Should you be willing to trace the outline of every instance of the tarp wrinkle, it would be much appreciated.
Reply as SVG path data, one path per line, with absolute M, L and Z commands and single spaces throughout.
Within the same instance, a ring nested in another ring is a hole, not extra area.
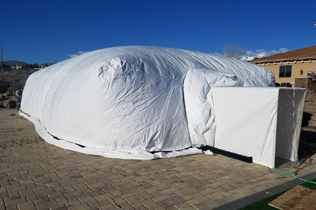
M 103 49 L 85 53 L 77 57 L 66 60 L 34 73 L 28 79 L 24 89 L 23 98 L 21 109 L 30 116 L 22 114 L 33 122 L 39 135 L 48 142 L 67 149 L 109 157 L 132 159 L 143 159 L 166 158 L 191 154 L 201 153 L 198 147 L 205 145 L 214 146 L 216 138 L 218 118 L 216 113 L 220 110 L 214 102 L 212 91 L 215 87 L 231 87 L 248 86 L 265 87 L 274 86 L 274 76 L 270 71 L 263 67 L 251 63 L 229 58 L 219 55 L 176 49 L 155 47 L 129 46 Z M 63 140 L 56 141 L 48 132 Z M 299 116 L 294 115 L 296 122 L 300 120 Z M 159 153 L 152 154 L 153 150 Z M 254 99 L 254 105 L 258 99 Z

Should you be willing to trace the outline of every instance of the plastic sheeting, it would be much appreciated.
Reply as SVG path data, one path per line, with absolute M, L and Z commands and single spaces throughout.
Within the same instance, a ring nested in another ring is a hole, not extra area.
M 130 46 L 104 49 L 83 54 L 56 64 L 41 70 L 31 75 L 28 79 L 24 90 L 21 110 L 28 118 L 34 122 L 40 135 L 48 142 L 68 149 L 111 157 L 143 159 L 149 159 L 199 153 L 191 146 L 210 144 L 214 141 L 214 114 L 206 100 L 209 96 L 210 90 L 214 85 L 225 86 L 235 85 L 252 86 L 274 86 L 274 76 L 269 70 L 254 64 L 221 56 L 197 52 L 167 48 Z
M 224 150 L 253 158 L 253 162 L 272 168 L 275 168 L 275 157 L 279 157 L 296 162 L 297 160 L 297 153 L 303 113 L 305 99 L 306 89 L 298 88 L 280 88 L 234 87 L 215 87 L 211 89 L 212 94 L 216 119 L 216 124 L 215 147 Z
M 220 72 L 215 71 L 211 71 L 208 69 L 190 69 L 187 74 L 185 78 L 184 85 L 184 97 L 188 123 L 188 127 L 192 144 L 197 147 L 208 145 L 209 146 L 214 146 L 215 131 L 216 129 L 215 124 L 215 118 L 212 100 L 211 92 L 211 88 L 215 86 L 243 86 L 244 82 L 238 79 L 236 76 Z

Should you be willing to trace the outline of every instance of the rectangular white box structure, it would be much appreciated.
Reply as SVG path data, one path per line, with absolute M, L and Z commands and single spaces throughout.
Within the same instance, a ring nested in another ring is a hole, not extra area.
M 215 116 L 216 127 L 214 147 L 220 149 L 253 158 L 253 162 L 262 165 L 272 168 L 275 168 L 275 157 L 278 157 L 296 162 L 298 159 L 297 155 L 304 105 L 305 101 L 306 89 L 298 88 L 250 87 L 212 87 L 212 94 Z

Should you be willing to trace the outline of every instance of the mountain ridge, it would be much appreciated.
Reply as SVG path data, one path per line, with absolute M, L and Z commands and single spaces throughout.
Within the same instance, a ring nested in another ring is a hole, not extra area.
M 23 66 L 30 65 L 26 63 L 21 61 L 11 60 L 7 60 L 9 61 L 3 61 L 3 64 L 11 67 L 16 65 L 21 66 Z

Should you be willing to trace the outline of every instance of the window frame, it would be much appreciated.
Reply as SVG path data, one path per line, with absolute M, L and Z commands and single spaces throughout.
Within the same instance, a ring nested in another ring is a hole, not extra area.
M 282 65 L 284 66 L 280 66 L 279 71 L 279 78 L 291 78 L 292 74 L 292 65 Z

